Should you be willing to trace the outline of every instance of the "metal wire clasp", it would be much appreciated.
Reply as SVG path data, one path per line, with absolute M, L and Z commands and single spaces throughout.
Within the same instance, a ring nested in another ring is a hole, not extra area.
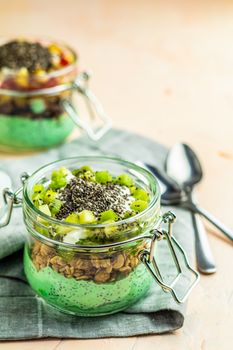
M 111 122 L 109 117 L 105 113 L 101 103 L 88 87 L 88 82 L 90 78 L 90 73 L 86 72 L 81 72 L 76 79 L 73 84 L 73 89 L 76 89 L 84 98 L 90 118 L 92 124 L 99 119 L 102 125 L 96 129 L 90 125 L 91 124 L 81 117 L 75 109 L 71 101 L 67 99 L 63 100 L 62 104 L 67 113 L 77 126 L 84 130 L 92 140 L 97 141 L 111 128 Z
M 2 193 L 5 205 L 4 211 L 2 217 L 0 217 L 0 228 L 8 225 L 10 221 L 14 205 L 16 207 L 21 206 L 22 202 L 22 198 L 18 195 L 22 192 L 23 188 L 24 187 L 20 187 L 16 192 L 14 192 L 9 188 L 5 188 Z M 20 176 L 22 184 L 24 184 L 27 179 L 30 175 L 25 172 Z
M 176 218 L 172 212 L 168 212 L 163 215 L 162 220 L 164 223 L 168 224 L 168 230 L 160 229 L 156 229 L 153 231 L 153 235 L 151 239 L 150 251 L 146 250 L 141 251 L 139 256 L 141 260 L 145 265 L 147 269 L 152 275 L 156 281 L 162 288 L 166 292 L 170 292 L 177 303 L 183 303 L 187 298 L 190 293 L 199 280 L 199 275 L 197 271 L 193 269 L 190 265 L 186 254 L 182 247 L 172 235 L 172 226 Z M 165 282 L 154 256 L 155 250 L 155 245 L 157 241 L 162 239 L 166 239 L 170 252 L 176 267 L 177 273 L 173 280 L 169 285 Z M 184 292 L 183 296 L 179 297 L 174 287 L 175 287 L 178 282 L 180 278 L 184 273 L 179 260 L 176 253 L 175 248 L 179 250 L 183 256 L 185 265 L 187 268 L 195 277 L 194 281 L 189 285 L 188 289 Z

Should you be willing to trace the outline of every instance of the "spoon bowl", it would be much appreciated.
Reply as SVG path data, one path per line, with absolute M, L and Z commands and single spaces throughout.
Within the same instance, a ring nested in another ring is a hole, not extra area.
M 170 151 L 167 156 L 166 165 L 166 171 L 169 176 L 172 177 L 181 188 L 186 191 L 188 190 L 192 190 L 195 185 L 200 182 L 203 176 L 203 173 L 201 165 L 194 151 L 186 144 L 179 143 L 174 146 Z
M 145 168 L 151 172 L 157 179 L 160 187 L 161 193 L 161 204 L 166 206 L 167 205 L 177 205 L 186 198 L 184 198 L 185 194 L 174 180 L 169 177 L 165 172 L 150 164 L 137 161 L 136 164 Z

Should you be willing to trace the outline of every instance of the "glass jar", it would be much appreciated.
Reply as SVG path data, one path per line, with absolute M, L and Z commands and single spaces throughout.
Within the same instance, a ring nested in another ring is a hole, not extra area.
M 76 125 L 80 128 L 86 131 L 89 137 L 94 140 L 98 140 L 110 127 L 110 122 L 108 117 L 106 116 L 100 103 L 88 88 L 87 84 L 90 77 L 87 72 L 78 73 L 77 62 L 78 58 L 74 50 L 63 44 L 44 39 L 33 39 L 32 42 L 39 42 L 47 47 L 52 46 L 73 57 L 72 62 L 63 67 L 49 72 L 39 70 L 37 73 L 31 73 L 22 69 L 15 70 L 4 68 L 0 70 L 0 147 L 5 150 L 33 150 L 47 148 L 57 145 L 63 142 L 72 131 Z M 79 92 L 85 100 L 90 117 L 81 118 L 73 105 L 73 91 Z M 1 45 L 7 42 L 2 40 Z
M 184 252 L 171 233 L 171 228 L 175 217 L 171 212 L 161 215 L 160 208 L 160 192 L 156 178 L 148 171 L 134 164 L 121 159 L 106 157 L 76 157 L 52 163 L 40 169 L 30 176 L 23 173 L 23 198 L 19 199 L 19 193 L 22 189 L 14 193 L 8 189 L 3 194 L 8 207 L 8 213 L 2 221 L 0 226 L 4 226 L 9 222 L 12 209 L 14 204 L 22 203 L 24 219 L 28 234 L 24 254 L 24 268 L 29 283 L 36 293 L 48 303 L 62 311 L 81 316 L 91 316 L 104 315 L 117 312 L 128 307 L 146 295 L 154 278 L 165 292 L 170 292 L 178 303 L 183 302 L 198 280 L 198 273 L 190 267 Z M 51 177 L 53 170 L 63 166 L 71 170 L 86 164 L 96 170 L 107 169 L 114 175 L 122 173 L 129 173 L 137 185 L 149 193 L 151 200 L 148 208 L 132 217 L 112 223 L 88 225 L 79 225 L 58 220 L 43 213 L 36 208 L 31 199 L 32 190 L 35 183 L 42 183 L 46 185 Z M 177 273 L 172 284 L 167 284 L 162 276 L 154 254 L 155 242 L 162 238 L 166 239 L 177 269 Z M 189 272 L 194 275 L 195 279 L 181 297 L 176 294 L 175 284 L 182 272 L 182 268 L 176 254 L 176 248 L 181 252 Z M 52 238 L 58 235 L 61 230 L 78 233 L 80 237 L 96 235 L 99 239 L 98 244 L 82 245 L 60 242 Z M 167 230 L 161 228 L 162 223 L 169 225 Z M 101 235 L 104 231 L 105 241 L 101 241 Z M 107 240 L 108 232 L 112 233 Z

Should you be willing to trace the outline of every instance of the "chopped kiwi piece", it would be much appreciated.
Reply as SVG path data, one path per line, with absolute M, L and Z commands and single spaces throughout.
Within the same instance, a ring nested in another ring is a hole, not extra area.
M 96 218 L 92 211 L 88 210 L 85 210 L 81 211 L 78 215 L 80 225 L 81 224 L 92 224 L 96 223 Z
M 56 180 L 57 178 L 61 177 L 60 172 L 59 174 L 59 170 L 56 170 L 52 172 L 51 177 L 52 180 Z
M 148 201 L 149 197 L 148 193 L 144 190 L 140 188 L 137 188 L 133 193 L 133 197 L 139 200 Z
M 43 218 L 39 216 L 38 215 L 37 220 L 38 224 L 42 224 L 44 226 L 48 226 L 48 228 L 41 227 L 40 225 L 35 224 L 35 229 L 42 234 L 49 236 L 50 235 L 49 230 L 50 222 Z M 43 204 L 38 207 L 38 208 L 40 211 L 49 216 L 51 216 L 51 213 L 49 208 L 47 204 Z
M 136 212 L 133 210 L 125 212 L 124 216 L 124 220 L 125 219 L 132 217 L 136 215 Z
M 129 187 L 130 192 L 133 196 L 133 194 L 136 190 L 137 189 L 135 185 L 133 185 Z
M 50 186 L 51 189 L 58 189 L 66 186 L 67 182 L 66 178 L 62 177 L 61 178 L 57 178 L 51 181 Z
M 79 173 L 80 172 L 79 169 L 74 169 L 73 171 L 72 169 L 72 174 L 75 176 L 77 176 Z
M 41 205 L 39 206 L 39 210 L 43 213 L 49 216 L 51 216 L 51 213 L 48 205 L 46 204 Z
M 81 178 L 88 181 L 95 182 L 95 174 L 91 167 L 87 166 L 84 166 L 78 169 L 74 169 L 72 172 L 73 175 L 77 177 Z
M 49 229 L 48 228 L 44 228 L 37 224 L 35 224 L 35 230 L 41 234 L 47 237 L 48 237 L 50 236 L 49 231 Z M 42 221 L 43 220 L 39 220 L 37 221 L 41 221 L 41 222 L 44 226 L 46 222 L 45 221 L 44 219 L 42 223 Z
M 55 225 L 54 227 L 54 231 L 56 235 L 60 236 L 64 236 L 73 230 L 72 228 L 59 225 Z
M 114 233 L 115 235 L 117 231 L 117 226 L 109 225 L 110 226 L 106 226 L 104 229 L 104 232 L 107 238 L 111 237 Z M 107 222 L 104 223 L 111 223 L 115 221 L 110 220 Z
M 87 171 L 82 173 L 81 173 L 77 176 L 80 178 L 87 181 L 94 182 L 96 181 L 95 174 L 93 172 Z
M 34 205 L 38 208 L 39 208 L 39 206 L 43 205 L 43 195 L 40 194 L 40 193 L 36 193 L 32 195 L 32 201 Z
M 67 176 L 69 172 L 68 169 L 64 168 L 66 167 L 61 167 L 61 168 L 52 172 L 51 179 L 54 180 L 58 178 L 65 177 Z
M 131 203 L 130 207 L 137 212 L 141 212 L 147 208 L 148 207 L 148 203 L 146 201 L 140 200 L 135 200 L 135 201 Z
M 74 213 L 73 213 L 69 215 L 65 218 L 65 219 L 64 221 L 69 223 L 78 224 L 79 224 L 79 218 L 78 214 Z
M 87 166 L 84 166 L 78 169 L 74 169 L 72 172 L 72 173 L 74 176 L 78 176 L 80 173 L 84 173 L 88 171 L 89 172 L 90 172 L 94 173 L 91 167 Z
M 49 204 L 49 208 L 53 217 L 54 216 L 60 211 L 62 204 L 62 202 L 60 200 L 56 199 L 55 199 Z
M 133 186 L 134 184 L 133 180 L 130 175 L 123 173 L 125 174 L 122 174 L 116 177 L 116 183 L 129 187 Z
M 54 232 L 54 236 L 58 235 L 59 236 L 63 236 L 68 235 L 66 234 L 74 230 L 72 227 L 58 225 L 54 225 L 53 228 Z
M 62 167 L 57 171 L 59 171 L 59 175 L 62 177 L 66 177 L 68 175 L 69 171 L 67 168 L 63 167 Z
M 69 233 L 74 230 L 72 227 L 68 227 L 63 225 L 56 225 L 54 226 L 54 230 L 59 236 L 63 236 Z M 74 213 L 72 213 L 65 218 L 64 222 L 66 223 L 79 224 L 79 219 L 78 214 Z
M 63 167 L 58 170 L 53 171 L 51 177 L 52 180 L 50 184 L 50 188 L 53 189 L 58 189 L 66 186 L 67 182 L 66 177 L 67 176 L 69 171 L 64 167 Z
M 112 181 L 112 175 L 107 171 L 97 171 L 95 174 L 96 182 L 104 184 Z
M 52 202 L 56 199 L 57 195 L 57 193 L 51 189 L 48 189 L 45 193 L 44 197 L 44 201 L 47 205 L 48 204 Z
M 100 214 L 99 221 L 101 223 L 105 223 L 109 221 L 109 220 L 113 221 L 113 222 L 118 220 L 119 218 L 117 214 L 112 210 L 111 209 L 106 211 L 105 211 Z
M 46 190 L 45 191 L 45 187 L 41 184 L 37 183 L 39 184 L 35 184 L 33 187 L 33 194 L 44 194 Z
M 86 171 L 94 172 L 92 168 L 86 165 L 84 167 L 83 165 L 80 169 L 81 172 L 88 172 Z
M 95 174 L 91 167 L 87 166 L 84 166 L 78 169 L 74 169 L 72 172 L 73 175 L 77 177 L 81 178 L 88 181 L 95 182 Z

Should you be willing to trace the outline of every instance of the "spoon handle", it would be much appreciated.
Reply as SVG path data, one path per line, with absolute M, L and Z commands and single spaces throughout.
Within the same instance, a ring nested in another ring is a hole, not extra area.
M 207 233 L 203 224 L 198 214 L 197 214 L 193 212 L 190 214 L 192 215 L 192 219 L 195 235 L 195 243 L 196 257 L 198 269 L 201 273 L 207 274 L 211 274 L 216 272 L 216 267 L 207 236 Z
M 233 241 L 233 231 L 227 227 L 220 221 L 206 210 L 193 203 L 189 203 L 188 206 L 190 209 L 197 213 L 201 215 L 211 223 L 218 229 L 226 236 L 231 240 Z

